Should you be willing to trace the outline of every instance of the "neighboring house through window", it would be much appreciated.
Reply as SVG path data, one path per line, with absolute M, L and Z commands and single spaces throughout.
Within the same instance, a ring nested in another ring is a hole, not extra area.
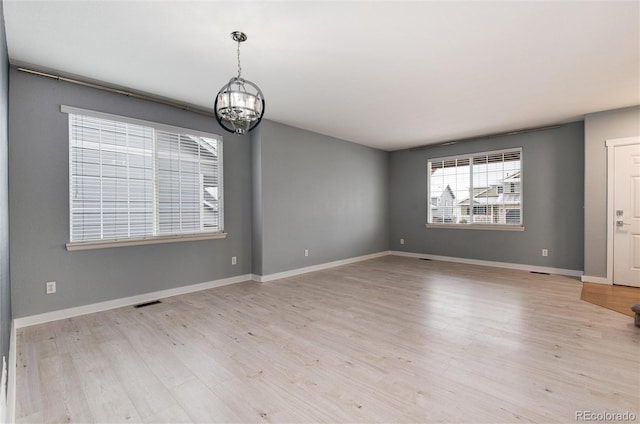
M 455 215 L 455 207 L 454 209 L 455 196 L 448 184 L 439 194 L 437 197 L 433 198 L 435 202 L 432 199 L 431 212 L 433 222 L 441 223 L 444 222 L 451 223 Z M 436 194 L 440 190 L 436 190 Z
M 433 159 L 427 161 L 429 210 L 426 224 L 436 224 L 498 226 L 522 226 L 522 174 L 521 170 L 522 148 L 512 149 Z

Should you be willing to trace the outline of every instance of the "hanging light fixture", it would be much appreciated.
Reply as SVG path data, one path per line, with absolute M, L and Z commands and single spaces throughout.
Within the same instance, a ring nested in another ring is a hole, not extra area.
M 237 42 L 238 76 L 230 79 L 228 83 L 223 86 L 217 95 L 214 105 L 214 110 L 217 121 L 224 129 L 237 135 L 243 135 L 254 129 L 260 122 L 264 114 L 265 104 L 263 94 L 257 85 L 241 77 L 240 54 L 240 43 L 247 41 L 247 35 L 239 31 L 235 31 L 231 33 L 232 39 Z

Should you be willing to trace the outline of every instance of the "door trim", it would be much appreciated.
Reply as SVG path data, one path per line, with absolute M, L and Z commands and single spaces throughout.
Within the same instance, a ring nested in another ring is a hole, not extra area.
M 631 137 L 606 140 L 605 145 L 607 149 L 607 236 L 607 254 L 606 277 L 607 284 L 613 285 L 613 244 L 614 232 L 613 232 L 615 216 L 614 207 L 614 158 L 613 149 L 619 146 L 640 144 L 640 136 Z

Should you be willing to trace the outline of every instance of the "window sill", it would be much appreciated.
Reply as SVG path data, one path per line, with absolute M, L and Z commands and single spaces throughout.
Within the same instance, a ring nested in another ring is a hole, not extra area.
M 452 229 L 458 229 L 481 230 L 504 231 L 514 231 L 521 232 L 525 230 L 525 226 L 515 225 L 508 225 L 494 224 L 490 225 L 476 224 L 425 224 L 425 228 Z
M 88 250 L 97 249 L 119 247 L 142 245 L 167 243 L 193 241 L 203 240 L 218 239 L 226 238 L 227 233 L 220 233 L 215 233 L 191 234 L 152 237 L 146 238 L 138 238 L 111 240 L 106 240 L 82 242 L 71 242 L 66 244 L 66 250 L 71 251 Z

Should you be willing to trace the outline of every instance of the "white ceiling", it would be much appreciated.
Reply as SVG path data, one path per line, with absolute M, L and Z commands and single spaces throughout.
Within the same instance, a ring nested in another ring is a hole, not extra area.
M 451 140 L 577 120 L 586 113 L 640 104 L 640 1 L 471 2 L 285 1 L 233 2 L 205 1 L 29 1 L 3 0 L 10 62 L 79 76 L 169 98 L 211 110 L 216 92 L 236 73 L 236 45 L 228 34 L 235 29 L 248 33 L 248 41 L 241 46 L 242 76 L 260 85 L 266 100 L 265 118 L 377 148 L 392 150 Z

